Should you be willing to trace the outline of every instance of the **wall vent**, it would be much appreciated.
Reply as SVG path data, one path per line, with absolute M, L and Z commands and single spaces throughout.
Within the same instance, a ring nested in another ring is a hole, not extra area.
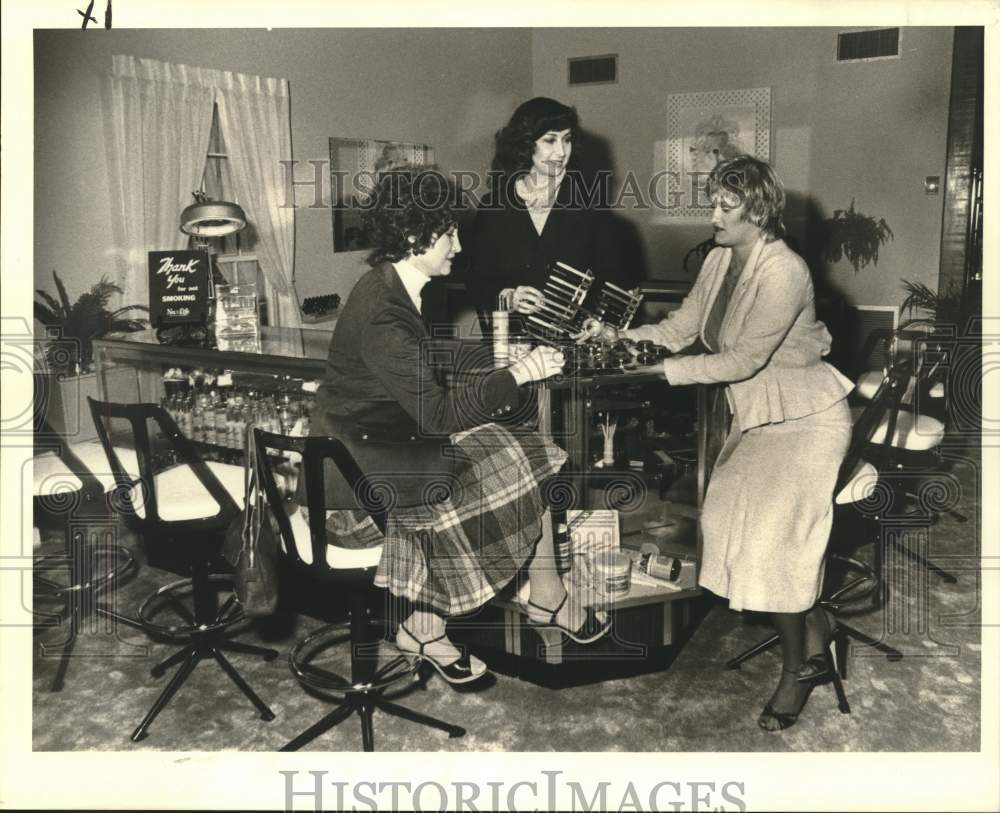
M 609 84 L 617 82 L 617 54 L 569 58 L 568 63 L 569 85 L 580 85 Z
M 858 31 L 842 32 L 838 34 L 837 45 L 837 61 L 841 62 L 860 61 L 877 59 L 898 58 L 899 54 L 900 28 L 889 28 Z

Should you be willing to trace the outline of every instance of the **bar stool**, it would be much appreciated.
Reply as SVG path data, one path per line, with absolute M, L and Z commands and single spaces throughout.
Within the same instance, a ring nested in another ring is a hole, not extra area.
M 922 331 L 883 331 L 873 331 L 866 348 L 875 343 L 884 344 L 890 365 L 909 372 L 903 389 L 872 432 L 867 453 L 877 466 L 893 494 L 896 504 L 914 517 L 927 516 L 932 523 L 937 521 L 941 513 L 947 513 L 962 524 L 968 518 L 952 508 L 941 511 L 924 505 L 912 485 L 914 475 L 930 474 L 940 461 L 940 446 L 945 436 L 946 391 L 943 379 L 945 355 L 944 347 Z M 957 583 L 957 578 L 905 545 L 899 538 L 893 537 L 890 542 L 894 549 L 914 563 L 934 573 L 948 583 Z M 861 399 L 872 400 L 880 387 L 875 383 L 879 376 L 885 378 L 885 372 L 869 371 L 859 376 L 857 394 Z M 854 416 L 860 416 L 866 407 L 852 407 Z M 928 467 L 928 459 L 935 462 Z
M 36 453 L 33 459 L 33 524 L 36 530 L 55 522 L 63 534 L 63 549 L 58 553 L 47 553 L 33 557 L 33 583 L 36 596 L 61 604 L 60 621 L 65 617 L 68 637 L 59 647 L 60 661 L 51 688 L 55 693 L 63 688 L 70 660 L 85 619 L 90 612 L 135 626 L 133 622 L 97 599 L 135 569 L 133 554 L 125 546 L 93 542 L 87 528 L 88 521 L 99 521 L 108 516 L 107 494 L 115 487 L 101 445 L 95 441 L 70 444 L 42 418 L 36 432 Z M 127 475 L 138 479 L 138 463 L 131 450 L 118 450 Z M 42 643 L 43 656 L 47 655 L 50 647 Z
M 375 572 L 381 557 L 382 545 L 361 549 L 347 549 L 329 544 L 326 527 L 326 476 L 342 477 L 358 497 L 357 503 L 373 521 L 381 537 L 386 531 L 389 507 L 378 487 L 363 475 L 351 454 L 338 439 L 323 437 L 290 437 L 255 429 L 253 435 L 265 497 L 279 528 L 283 552 L 295 569 L 346 596 L 350 615 L 349 622 L 324 626 L 299 641 L 289 655 L 289 667 L 304 688 L 335 701 L 335 708 L 284 746 L 281 751 L 295 751 L 357 712 L 361 719 L 363 750 L 374 751 L 373 715 L 376 710 L 446 732 L 451 738 L 463 736 L 466 730 L 384 699 L 385 690 L 403 681 L 417 682 L 419 667 L 400 654 L 379 665 L 377 637 L 372 635 L 373 620 L 370 603 Z M 300 460 L 309 515 L 308 524 L 299 510 L 289 514 L 271 464 L 279 458 Z M 350 645 L 350 676 L 339 675 L 315 664 L 318 655 L 336 644 L 346 642 Z
M 144 740 L 149 727 L 201 660 L 213 659 L 257 709 L 262 720 L 271 721 L 275 715 L 255 693 L 223 653 L 227 651 L 251 654 L 273 661 L 278 651 L 227 639 L 245 617 L 230 588 L 233 577 L 219 572 L 221 543 L 225 530 L 243 509 L 244 467 L 203 460 L 163 407 L 155 404 L 114 404 L 88 399 L 100 440 L 117 485 L 111 501 L 128 526 L 142 536 L 151 563 L 187 576 L 159 587 L 139 606 L 137 624 L 152 638 L 186 643 L 183 647 L 150 670 L 154 677 L 162 676 L 171 665 L 181 664 L 130 738 L 134 741 Z M 140 476 L 137 482 L 129 476 L 119 454 L 108 425 L 113 420 L 126 425 L 120 445 L 135 449 Z M 220 592 L 226 596 L 219 605 Z M 150 424 L 158 431 L 151 435 Z

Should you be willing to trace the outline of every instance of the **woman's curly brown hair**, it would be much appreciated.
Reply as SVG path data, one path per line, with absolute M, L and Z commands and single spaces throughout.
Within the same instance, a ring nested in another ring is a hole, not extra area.
M 373 266 L 385 261 L 394 262 L 402 259 L 410 253 L 419 254 L 431 247 L 438 237 L 446 233 L 457 221 L 453 208 L 454 189 L 449 180 L 434 166 L 403 165 L 381 175 L 367 202 L 362 221 L 373 248 L 366 260 Z
M 492 164 L 493 170 L 507 176 L 519 175 L 530 169 L 536 141 L 549 131 L 570 130 L 574 143 L 573 158 L 578 157 L 578 146 L 575 142 L 578 136 L 579 122 L 575 109 L 564 105 L 553 99 L 545 97 L 537 97 L 521 104 L 514 112 L 508 124 L 497 133 L 495 139 L 496 149 Z

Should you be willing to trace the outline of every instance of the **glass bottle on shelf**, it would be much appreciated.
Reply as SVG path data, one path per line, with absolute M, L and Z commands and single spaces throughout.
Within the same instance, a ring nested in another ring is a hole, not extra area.
M 191 412 L 192 426 L 192 430 L 190 436 L 191 440 L 199 443 L 204 441 L 204 410 L 202 404 L 202 398 L 205 396 L 196 396 L 194 400 Z

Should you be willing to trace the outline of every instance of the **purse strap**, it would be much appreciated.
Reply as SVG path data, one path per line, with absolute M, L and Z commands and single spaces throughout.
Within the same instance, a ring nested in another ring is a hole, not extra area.
M 249 566 L 253 568 L 256 549 L 256 544 L 260 533 L 261 521 L 262 502 L 258 470 L 258 465 L 253 423 L 249 422 L 245 427 L 244 486 L 244 508 L 241 535 L 243 542 L 243 550 L 247 553 Z

